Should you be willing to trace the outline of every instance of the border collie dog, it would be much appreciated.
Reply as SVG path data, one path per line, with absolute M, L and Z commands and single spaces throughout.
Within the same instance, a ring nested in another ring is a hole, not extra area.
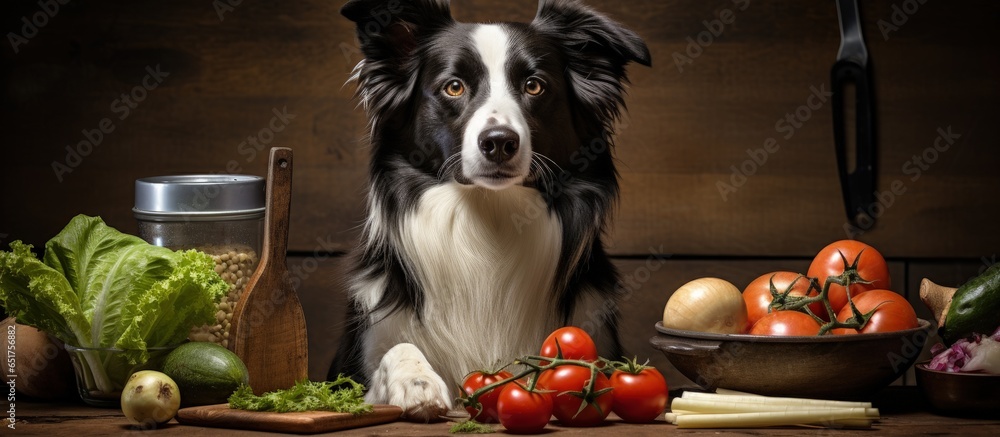
M 469 24 L 454 21 L 447 0 L 351 0 L 340 11 L 355 24 L 364 58 L 356 67 L 357 95 L 369 118 L 371 155 L 367 218 L 349 277 L 348 325 L 329 375 L 349 374 L 368 384 L 367 402 L 399 405 L 411 420 L 431 420 L 451 408 L 465 373 L 535 353 L 548 333 L 564 324 L 582 327 L 594 337 L 602 356 L 621 356 L 617 329 L 618 276 L 601 243 L 619 191 L 611 144 L 614 124 L 622 112 L 627 63 L 651 64 L 648 48 L 638 35 L 574 0 L 542 0 L 532 23 Z

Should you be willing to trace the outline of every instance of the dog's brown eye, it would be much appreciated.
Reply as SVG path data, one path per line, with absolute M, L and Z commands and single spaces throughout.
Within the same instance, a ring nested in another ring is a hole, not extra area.
M 449 96 L 454 97 L 459 97 L 463 95 L 465 91 L 464 85 L 461 81 L 457 80 L 452 80 L 447 83 L 444 88 L 444 92 Z
M 544 82 L 540 79 L 533 77 L 528 79 L 525 83 L 524 87 L 524 91 L 530 95 L 534 96 L 538 96 L 544 92 Z

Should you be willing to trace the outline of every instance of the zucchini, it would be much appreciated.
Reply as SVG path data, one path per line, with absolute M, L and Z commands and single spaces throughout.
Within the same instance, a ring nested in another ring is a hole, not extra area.
M 238 356 L 221 345 L 209 342 L 188 342 L 178 347 L 166 356 L 161 371 L 175 381 L 180 392 L 183 407 L 226 403 L 229 396 L 242 385 L 247 384 L 249 379 L 248 369 Z
M 992 334 L 1000 324 L 1000 264 L 995 264 L 989 268 L 982 274 L 959 287 L 953 297 L 944 322 L 939 331 L 942 338 L 947 344 L 951 344 L 960 339 L 973 333 Z

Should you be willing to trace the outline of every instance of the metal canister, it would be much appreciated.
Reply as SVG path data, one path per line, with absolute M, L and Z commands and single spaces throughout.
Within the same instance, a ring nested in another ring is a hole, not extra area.
M 217 303 L 216 324 L 193 328 L 190 337 L 192 341 L 211 341 L 227 347 L 231 318 L 244 288 L 257 267 L 263 239 L 266 190 L 264 178 L 256 176 L 232 175 L 176 175 L 144 178 L 136 180 L 134 214 L 138 222 L 140 237 L 152 244 L 178 250 L 195 249 L 212 256 L 216 271 L 230 286 L 229 293 Z

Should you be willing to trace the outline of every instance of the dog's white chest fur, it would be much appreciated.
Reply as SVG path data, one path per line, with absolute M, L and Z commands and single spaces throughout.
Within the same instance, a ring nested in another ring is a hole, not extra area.
M 401 231 L 401 245 L 414 270 L 410 274 L 424 290 L 423 321 L 418 321 L 413 313 L 404 310 L 396 312 L 377 323 L 368 333 L 374 337 L 367 342 L 366 363 L 374 366 L 389 348 L 399 343 L 412 343 L 423 352 L 449 387 L 456 387 L 466 373 L 499 363 L 506 363 L 516 356 L 535 352 L 547 333 L 559 323 L 555 318 L 552 288 L 561 249 L 561 224 L 546 211 L 544 202 L 536 190 L 518 186 L 499 191 L 448 183 L 429 189 L 422 197 L 416 211 L 405 218 Z M 381 293 L 373 289 L 366 292 Z

